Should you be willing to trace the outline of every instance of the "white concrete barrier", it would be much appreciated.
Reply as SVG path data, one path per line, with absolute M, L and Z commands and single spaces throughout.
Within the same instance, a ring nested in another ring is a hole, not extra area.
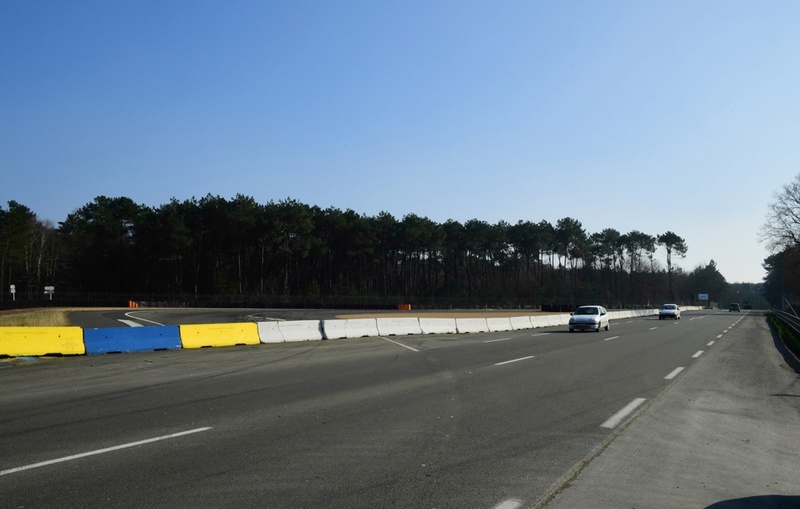
M 493 317 L 491 318 L 486 318 L 487 326 L 490 332 L 508 331 L 512 330 L 510 319 L 508 317 L 502 318 Z
M 301 320 L 299 321 L 294 321 L 278 322 L 278 327 L 284 341 L 298 341 L 321 340 L 324 338 L 322 330 L 322 326 L 320 320 Z
M 278 322 L 258 322 L 257 326 L 260 343 L 279 343 L 284 341 L 278 326 Z
M 454 334 L 458 332 L 455 318 L 426 318 L 420 317 L 419 322 L 420 328 L 424 334 Z
M 347 320 L 341 319 L 330 319 L 326 320 L 322 320 L 321 323 L 323 337 L 326 339 L 342 339 L 347 338 L 346 324 Z
M 489 332 L 487 322 L 485 318 L 456 318 L 456 324 L 458 333 L 466 333 Z
M 384 336 L 389 335 L 418 335 L 422 334 L 418 318 L 412 318 L 377 318 L 377 327 L 380 335 Z
M 570 314 L 551 314 L 547 316 L 548 323 L 552 326 L 561 326 L 568 325 Z
M 530 316 L 530 320 L 533 328 L 538 328 L 549 327 L 550 325 L 547 315 L 538 315 L 534 316 Z
M 510 324 L 513 330 L 517 330 L 532 329 L 532 317 L 528 316 L 514 316 L 510 318 Z
M 374 319 L 348 319 L 344 320 L 346 323 L 346 338 L 375 337 L 381 335 L 377 326 L 377 320 L 373 318 Z

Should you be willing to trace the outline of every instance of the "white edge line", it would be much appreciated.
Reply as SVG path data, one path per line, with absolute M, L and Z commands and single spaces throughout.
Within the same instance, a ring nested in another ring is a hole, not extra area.
M 613 428 L 615 427 L 638 407 L 646 401 L 644 398 L 636 398 L 622 409 L 610 418 L 600 425 L 600 427 L 605 428 Z
M 380 338 L 384 340 L 395 344 L 402 347 L 406 348 L 415 352 L 419 352 L 420 351 L 414 348 L 403 344 L 385 337 L 380 336 Z
M 88 452 L 64 457 L 15 468 L 0 471 L 0 476 L 6 475 L 22 471 L 73 460 L 95 455 L 106 453 L 168 439 L 175 438 L 212 429 L 211 427 L 205 427 L 176 433 L 111 447 Z
M 666 376 L 664 379 L 669 380 L 673 379 L 685 369 L 684 367 L 678 367 Z
M 164 324 L 142 318 L 137 317 L 133 316 L 132 315 L 133 312 L 124 313 L 126 317 L 127 316 L 132 319 L 133 319 L 150 323 L 161 326 L 164 326 Z
M 495 366 L 498 366 L 516 362 L 531 359 L 535 357 L 533 356 L 526 356 L 528 357 L 524 357 L 507 361 L 496 363 Z
M 483 343 L 489 343 L 498 342 L 510 340 L 513 338 L 507 337 L 506 338 L 502 338 L 490 340 L 483 341 Z
M 508 499 L 497 505 L 492 508 L 495 509 L 516 509 L 522 506 L 522 501 L 518 499 Z

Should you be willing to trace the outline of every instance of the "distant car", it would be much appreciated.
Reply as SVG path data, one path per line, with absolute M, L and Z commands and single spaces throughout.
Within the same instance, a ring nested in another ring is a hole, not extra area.
M 665 304 L 659 309 L 659 313 L 658 315 L 660 320 L 669 318 L 677 320 L 681 319 L 680 318 L 680 309 L 678 305 L 674 304 Z
M 735 311 L 740 312 L 740 305 L 737 303 L 731 303 L 729 307 L 729 311 Z
M 569 332 L 573 332 L 576 330 L 592 330 L 598 333 L 602 327 L 607 331 L 610 327 L 610 322 L 607 311 L 604 307 L 596 305 L 579 306 L 571 315 L 569 322 Z
M 743 305 L 743 309 L 748 310 L 752 310 L 752 304 L 748 303 L 750 302 L 745 302 Z

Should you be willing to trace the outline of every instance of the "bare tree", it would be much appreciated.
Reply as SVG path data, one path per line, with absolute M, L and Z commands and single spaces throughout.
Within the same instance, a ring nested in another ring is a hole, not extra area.
M 782 191 L 773 195 L 775 201 L 769 205 L 766 221 L 762 226 L 759 235 L 760 240 L 773 252 L 777 252 L 790 248 L 800 247 L 800 174 L 797 174 L 792 182 L 783 186 Z

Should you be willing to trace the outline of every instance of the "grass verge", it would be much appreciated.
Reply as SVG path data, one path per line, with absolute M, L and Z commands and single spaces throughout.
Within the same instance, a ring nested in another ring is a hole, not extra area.
M 33 327 L 46 326 L 68 326 L 70 325 L 66 310 L 52 309 L 35 309 L 33 310 L 17 310 L 0 314 L 0 326 L 29 326 Z

